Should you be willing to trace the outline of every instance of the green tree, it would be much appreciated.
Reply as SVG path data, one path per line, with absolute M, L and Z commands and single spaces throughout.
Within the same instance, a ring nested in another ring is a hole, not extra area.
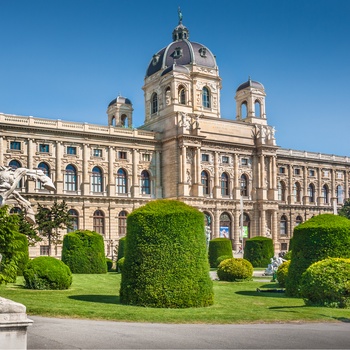
M 10 282 L 15 278 L 16 278 L 19 261 L 21 261 L 22 253 L 19 249 L 22 243 L 16 238 L 19 234 L 19 227 L 18 220 L 19 220 L 17 215 L 10 215 L 7 206 L 2 206 L 4 207 L 0 207 L 0 251 L 1 255 L 0 270 L 0 284 Z
M 347 218 L 350 219 L 350 198 L 348 199 L 344 202 L 344 203 L 342 207 L 338 212 L 339 215 Z
M 59 204 L 56 200 L 51 208 L 44 207 L 38 202 L 38 209 L 37 213 L 35 217 L 37 225 L 37 228 L 40 234 L 48 239 L 49 253 L 49 257 L 51 254 L 51 245 L 53 244 L 56 246 L 62 242 L 60 239 L 60 230 L 73 227 L 72 223 L 72 219 L 69 213 L 68 207 L 65 201 L 60 202 Z
M 29 246 L 35 246 L 36 243 L 42 241 L 42 238 L 40 237 L 35 229 L 34 224 L 31 223 L 26 220 L 24 214 L 21 210 L 21 212 L 17 214 L 19 219 L 19 232 L 27 237 Z

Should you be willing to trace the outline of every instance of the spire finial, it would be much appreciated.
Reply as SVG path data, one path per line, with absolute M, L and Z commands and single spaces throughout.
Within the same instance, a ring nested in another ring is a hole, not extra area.
M 178 7 L 178 14 L 179 20 L 179 24 L 182 24 L 183 15 L 182 14 L 180 7 Z

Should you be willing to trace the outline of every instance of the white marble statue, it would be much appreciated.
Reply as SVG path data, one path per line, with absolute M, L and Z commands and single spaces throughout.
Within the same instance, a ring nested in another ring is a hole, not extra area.
M 30 203 L 30 202 L 23 198 L 20 194 L 16 189 L 17 185 L 24 176 L 27 176 L 31 179 L 40 181 L 43 185 L 43 187 L 49 190 L 55 190 L 55 187 L 52 181 L 43 171 L 39 169 L 35 169 L 19 168 L 15 169 L 9 166 L 0 166 L 0 206 L 5 205 L 7 200 L 12 198 L 16 200 L 21 208 L 25 211 L 27 221 L 35 224 L 35 215 Z
M 277 270 L 280 265 L 286 260 L 280 257 L 276 258 L 276 257 L 270 259 L 270 265 L 269 263 L 267 269 L 265 269 L 264 275 L 269 276 L 269 275 L 273 275 Z

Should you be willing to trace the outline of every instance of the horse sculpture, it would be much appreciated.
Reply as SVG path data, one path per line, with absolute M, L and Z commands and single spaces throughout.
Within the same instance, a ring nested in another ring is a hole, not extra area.
M 42 183 L 44 188 L 50 190 L 55 190 L 55 187 L 52 181 L 43 171 L 39 169 L 35 169 L 19 168 L 15 169 L 9 166 L 0 166 L 0 206 L 5 205 L 7 200 L 13 198 L 17 201 L 20 207 L 25 210 L 26 216 L 26 220 L 31 223 L 35 223 L 35 214 L 31 206 L 30 202 L 23 198 L 20 194 L 16 189 L 17 186 L 21 179 L 25 176 L 33 180 L 37 180 Z

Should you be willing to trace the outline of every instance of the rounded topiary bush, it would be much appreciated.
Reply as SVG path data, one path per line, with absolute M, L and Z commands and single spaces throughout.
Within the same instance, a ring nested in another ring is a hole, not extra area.
M 277 280 L 280 286 L 281 287 L 285 287 L 286 283 L 286 280 L 288 276 L 288 271 L 290 263 L 290 260 L 287 260 L 280 265 L 277 270 L 276 275 Z
M 303 274 L 300 283 L 300 294 L 307 305 L 346 308 L 350 307 L 350 259 L 333 258 L 329 258 L 312 264 Z
M 244 259 L 248 260 L 254 267 L 267 267 L 271 259 L 274 255 L 274 251 L 273 240 L 270 238 L 258 236 L 246 240 L 244 251 Z
M 233 257 L 232 249 L 232 245 L 230 239 L 226 238 L 215 238 L 209 241 L 209 248 L 208 250 L 210 267 L 214 268 L 218 266 L 217 263 L 217 259 L 221 256 L 226 256 Z
M 323 260 L 329 257 L 340 258 L 350 258 L 350 220 L 343 217 L 331 214 L 321 214 L 310 219 L 294 228 L 291 261 L 288 274 L 288 278 L 286 282 L 286 292 L 288 296 L 299 296 L 299 288 L 301 276 L 312 263 Z
M 253 266 L 248 260 L 239 258 L 231 258 L 222 261 L 218 267 L 217 274 L 220 280 L 223 281 L 237 282 L 251 280 L 253 276 Z
M 109 270 L 109 272 L 113 270 L 113 263 L 114 263 L 112 259 L 108 258 L 106 258 L 107 270 L 108 272 Z
M 209 275 L 209 267 L 207 257 L 206 240 L 204 226 L 204 215 L 200 211 L 181 202 L 173 200 L 155 200 L 132 212 L 127 218 L 127 228 L 125 258 L 122 274 L 120 292 L 120 301 L 125 304 L 155 307 L 173 308 L 200 307 L 211 305 L 213 301 L 213 293 L 212 282 Z
M 68 266 L 61 261 L 56 259 L 52 257 L 38 257 L 28 262 L 27 266 L 23 273 L 25 281 L 25 287 L 31 289 L 38 289 L 42 290 L 46 289 L 59 290 L 67 289 L 71 286 L 72 282 L 72 274 Z
M 238 281 L 251 280 L 253 275 L 253 266 L 248 260 L 240 258 L 231 258 L 222 261 L 219 265 L 217 271 L 218 278 L 223 281 Z
M 63 240 L 62 255 L 62 261 L 70 267 L 72 273 L 85 274 L 92 274 L 107 273 L 107 266 L 105 256 L 103 236 L 93 231 L 84 230 L 78 230 L 73 232 L 72 232 L 65 235 Z

